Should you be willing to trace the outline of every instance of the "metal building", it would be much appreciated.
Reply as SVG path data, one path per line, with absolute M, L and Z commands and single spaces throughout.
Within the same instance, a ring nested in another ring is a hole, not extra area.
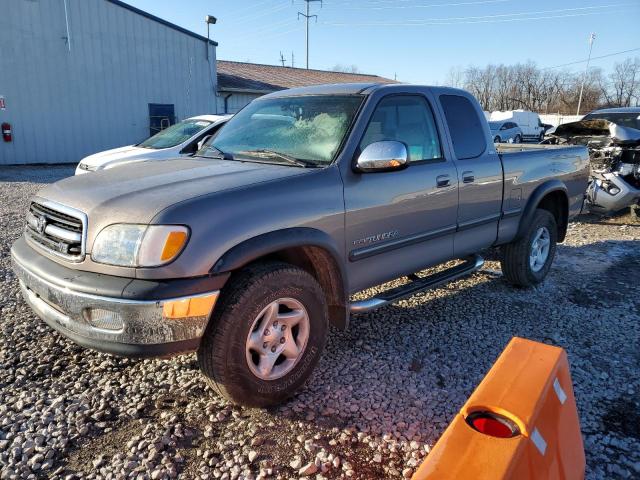
M 218 113 L 235 113 L 254 99 L 271 92 L 291 88 L 329 83 L 358 83 L 362 82 L 381 83 L 397 83 L 394 80 L 375 75 L 289 67 L 222 60 L 218 60 L 217 65 L 218 95 Z
M 101 150 L 139 142 L 161 127 L 190 116 L 216 112 L 216 43 L 185 29 L 117 0 L 0 0 L 0 122 L 5 133 L 0 140 L 0 164 L 51 163 L 77 162 L 84 156 Z

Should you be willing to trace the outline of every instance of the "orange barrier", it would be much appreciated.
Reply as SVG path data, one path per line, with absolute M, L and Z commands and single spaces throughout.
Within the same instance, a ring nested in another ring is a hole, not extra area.
M 527 480 L 532 479 L 584 479 L 585 457 L 579 422 L 566 353 L 560 348 L 514 337 L 444 433 L 413 477 L 413 480 L 438 479 L 476 480 L 497 479 Z

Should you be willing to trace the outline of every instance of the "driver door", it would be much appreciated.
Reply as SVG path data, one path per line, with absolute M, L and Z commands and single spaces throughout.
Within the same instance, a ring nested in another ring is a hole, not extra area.
M 351 292 L 357 291 L 446 260 L 452 257 L 458 202 L 458 176 L 454 163 L 445 155 L 432 109 L 427 97 L 419 94 L 386 95 L 379 102 L 372 114 L 356 155 L 373 142 L 388 140 L 400 141 L 406 145 L 409 156 L 409 167 L 402 170 L 372 173 L 359 173 L 352 175 L 345 182 L 346 234 L 346 249 L 348 253 L 348 274 Z

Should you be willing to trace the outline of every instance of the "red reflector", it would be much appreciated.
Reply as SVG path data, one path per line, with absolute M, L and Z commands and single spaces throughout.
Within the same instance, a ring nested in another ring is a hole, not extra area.
M 518 427 L 508 419 L 500 415 L 495 414 L 491 412 L 475 412 L 467 417 L 467 423 L 478 432 L 487 435 L 500 438 L 510 438 L 520 434 Z

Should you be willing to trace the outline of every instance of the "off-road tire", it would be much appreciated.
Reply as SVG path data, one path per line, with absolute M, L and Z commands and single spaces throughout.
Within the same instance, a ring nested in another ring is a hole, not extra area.
M 197 353 L 199 367 L 210 387 L 221 396 L 237 404 L 254 407 L 263 407 L 281 403 L 296 392 L 305 382 L 311 374 L 320 357 L 325 344 L 328 328 L 327 306 L 322 289 L 314 277 L 305 271 L 289 264 L 277 262 L 269 262 L 251 265 L 234 274 L 222 291 Z M 245 349 L 248 334 L 253 322 L 265 307 L 279 298 L 292 298 L 300 302 L 308 312 L 310 327 L 307 343 L 301 357 L 290 372 L 278 379 L 266 381 L 253 374 L 248 366 Z
M 541 209 L 537 209 L 534 214 L 533 219 L 522 238 L 505 245 L 501 249 L 501 266 L 504 277 L 508 282 L 516 286 L 523 287 L 530 287 L 542 282 L 547 275 L 549 271 L 555 255 L 557 240 L 557 225 L 554 217 L 549 211 Z M 534 238 L 539 227 L 546 227 L 550 235 L 550 243 L 548 256 L 544 265 L 538 272 L 532 270 L 529 259 Z

